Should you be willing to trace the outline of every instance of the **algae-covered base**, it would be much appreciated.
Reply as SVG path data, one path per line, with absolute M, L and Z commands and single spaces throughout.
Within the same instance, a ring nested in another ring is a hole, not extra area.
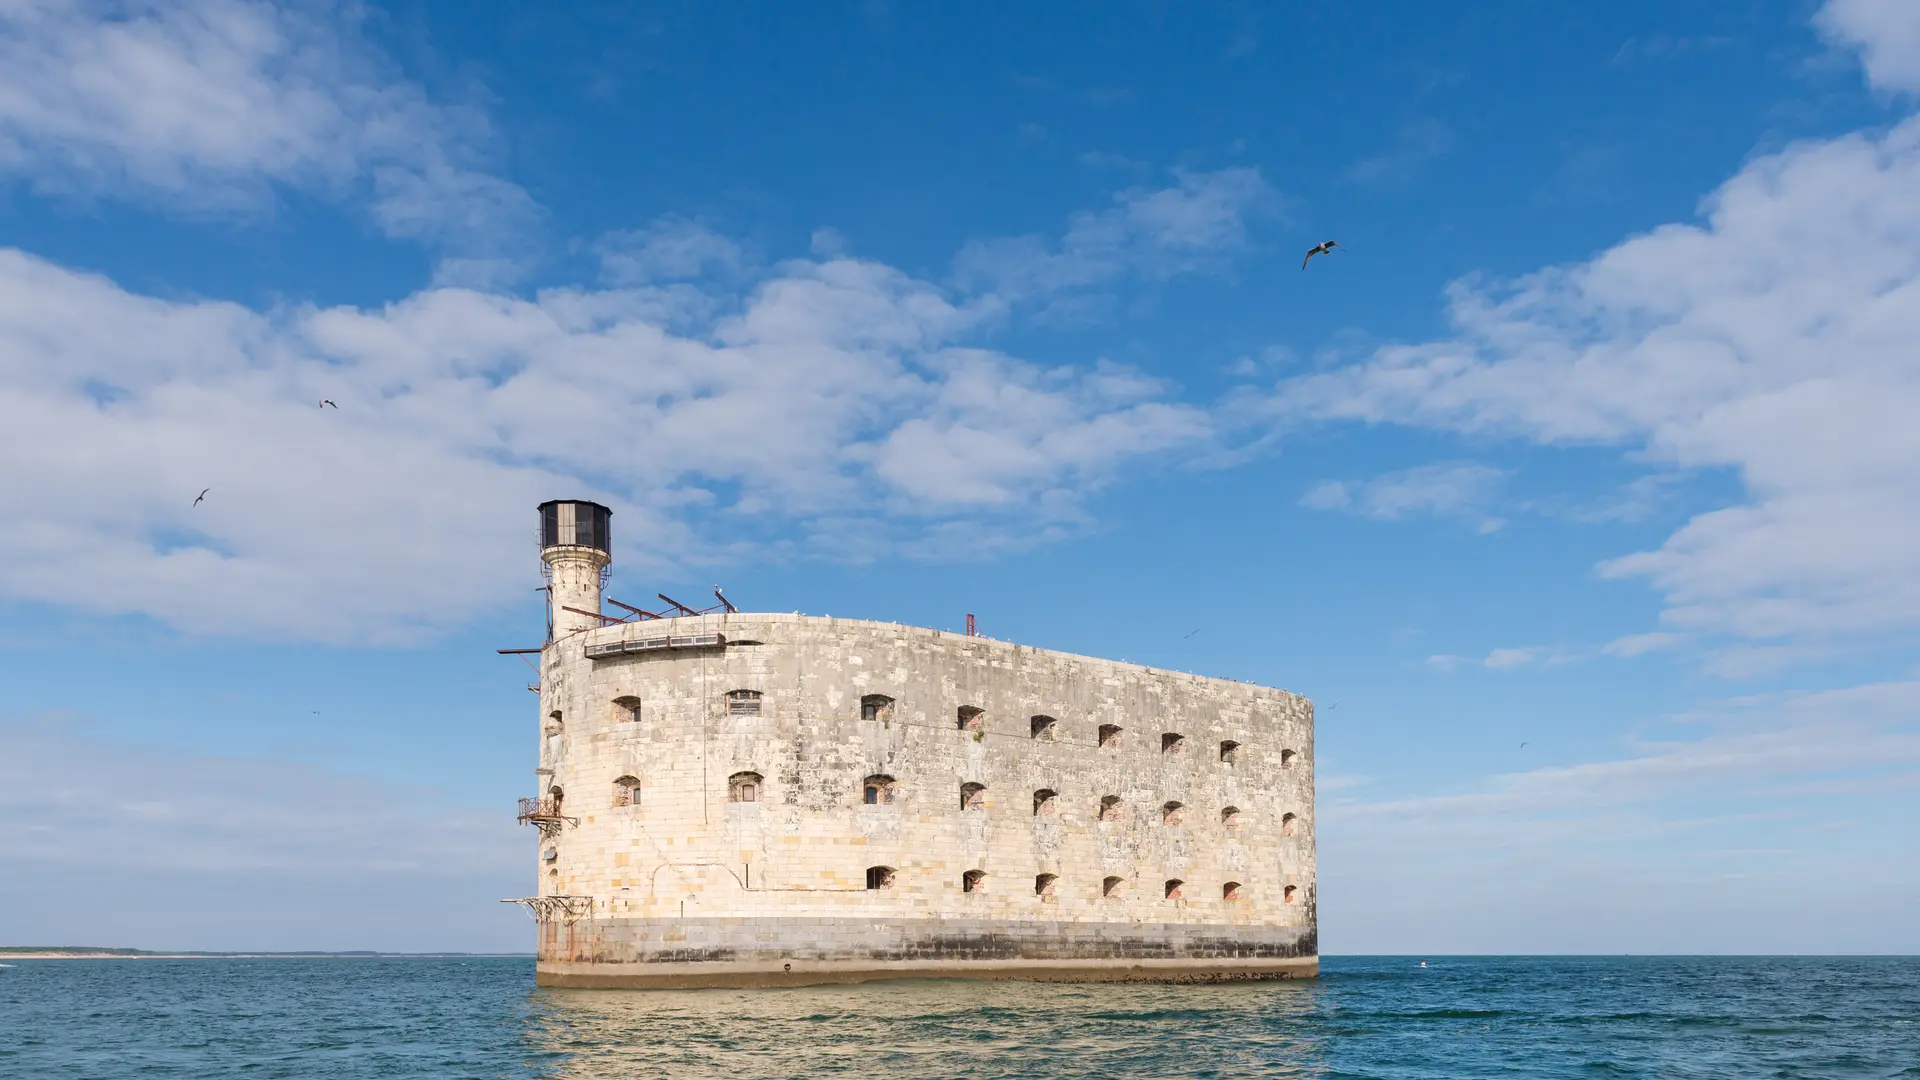
M 1061 982 L 1221 983 L 1242 981 L 1315 978 L 1319 972 L 1318 956 L 1239 960 L 1111 960 L 863 961 L 725 962 L 601 964 L 589 963 L 541 962 L 535 980 L 541 986 L 590 989 L 652 989 L 749 988 L 861 983 L 874 981 L 925 978 Z

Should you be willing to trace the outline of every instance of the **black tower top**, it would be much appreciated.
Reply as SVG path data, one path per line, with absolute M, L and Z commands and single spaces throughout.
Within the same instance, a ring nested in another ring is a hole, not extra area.
M 540 504 L 541 530 L 541 545 L 543 549 L 561 546 L 588 547 L 611 555 L 610 509 L 594 502 L 578 500 L 554 500 Z

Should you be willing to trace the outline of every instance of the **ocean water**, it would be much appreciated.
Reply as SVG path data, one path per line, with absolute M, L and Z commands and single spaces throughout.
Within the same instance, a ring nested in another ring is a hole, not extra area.
M 1687 1078 L 1920 1077 L 1920 958 L 1439 958 L 1327 958 L 1319 981 L 1215 986 L 1078 985 L 920 981 L 795 990 L 662 992 L 558 991 L 534 988 L 532 961 L 512 959 L 10 960 L 0 972 L 0 1076 L 10 1080 L 161 1077 L 224 1078 L 719 1078 L 862 1077 L 1127 1078 Z

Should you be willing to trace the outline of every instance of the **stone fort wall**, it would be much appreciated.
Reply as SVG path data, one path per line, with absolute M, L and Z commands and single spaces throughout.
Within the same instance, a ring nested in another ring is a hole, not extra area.
M 794 615 L 734 614 L 645 621 L 563 636 L 542 655 L 540 789 L 566 816 L 539 844 L 540 895 L 583 898 L 547 910 L 540 920 L 539 980 L 548 985 L 736 985 L 836 981 L 918 974 L 1077 979 L 1278 977 L 1316 973 L 1312 704 L 1289 692 L 895 624 Z M 619 651 L 665 637 L 678 646 Z M 717 634 L 726 644 L 691 644 Z

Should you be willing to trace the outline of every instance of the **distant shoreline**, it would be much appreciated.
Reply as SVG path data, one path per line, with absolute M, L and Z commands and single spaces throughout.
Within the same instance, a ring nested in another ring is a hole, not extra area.
M 162 952 L 120 949 L 32 949 L 0 948 L 0 963 L 13 959 L 117 959 L 132 960 L 155 959 L 487 959 L 497 958 L 534 959 L 533 953 L 395 953 L 364 951 L 334 952 Z

